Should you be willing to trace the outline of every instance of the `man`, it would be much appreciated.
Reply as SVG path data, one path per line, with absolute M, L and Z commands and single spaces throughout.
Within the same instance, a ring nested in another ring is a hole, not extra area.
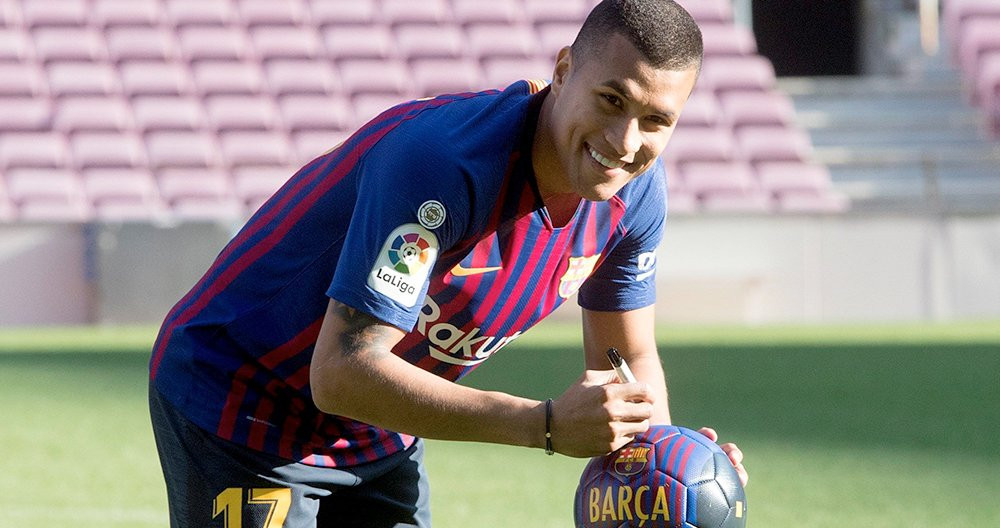
M 249 220 L 200 281 L 168 314 L 151 358 L 151 411 L 174 526 L 430 526 L 421 437 L 533 446 L 581 458 L 609 453 L 655 423 L 670 422 L 664 378 L 653 335 L 654 257 L 665 214 L 664 174 L 658 161 L 695 82 L 703 56 L 700 32 L 690 16 L 671 0 L 605 0 L 592 11 L 572 47 L 559 51 L 551 85 L 520 81 L 505 90 L 445 96 L 403 104 L 382 114 L 337 148 L 306 165 Z M 453 383 L 577 292 L 582 307 L 586 373 L 560 397 L 547 403 Z M 640 382 L 616 383 L 604 352 L 612 346 L 621 350 Z M 745 477 L 738 448 L 723 446 Z

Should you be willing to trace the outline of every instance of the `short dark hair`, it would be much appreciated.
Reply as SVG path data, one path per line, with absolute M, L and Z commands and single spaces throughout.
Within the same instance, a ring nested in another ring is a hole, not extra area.
M 605 44 L 612 33 L 619 33 L 629 39 L 653 67 L 670 70 L 683 70 L 694 66 L 700 71 L 703 55 L 703 42 L 701 32 L 695 21 L 687 11 L 673 0 L 603 0 L 590 12 L 571 47 L 574 59 L 582 59 Z

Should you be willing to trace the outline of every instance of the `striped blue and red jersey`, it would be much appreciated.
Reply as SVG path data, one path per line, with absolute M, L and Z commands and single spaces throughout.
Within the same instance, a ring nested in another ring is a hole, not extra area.
M 606 202 L 583 201 L 564 226 L 554 226 L 537 191 L 529 153 L 540 105 L 547 92 L 539 82 L 520 81 L 503 90 L 449 95 L 402 104 L 378 116 L 342 144 L 304 166 L 252 216 L 200 280 L 168 313 L 154 347 L 149 370 L 154 387 L 195 424 L 225 439 L 284 458 L 320 466 L 348 466 L 384 457 L 412 445 L 414 437 L 318 411 L 311 399 L 309 361 L 330 298 L 408 331 L 393 352 L 415 366 L 453 381 L 462 377 L 577 293 L 579 305 L 592 310 L 615 311 L 639 308 L 654 303 L 655 250 L 660 241 L 666 204 L 663 168 L 659 162 Z

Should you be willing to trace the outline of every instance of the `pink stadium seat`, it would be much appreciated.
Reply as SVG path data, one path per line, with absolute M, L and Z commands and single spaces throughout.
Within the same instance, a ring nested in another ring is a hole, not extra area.
M 555 62 L 535 57 L 537 58 L 519 59 L 504 58 L 486 59 L 482 63 L 484 78 L 484 85 L 488 88 L 503 88 L 518 80 L 525 79 L 550 79 Z
M 411 66 L 412 77 L 417 93 L 423 96 L 433 96 L 445 93 L 456 93 L 482 90 L 485 86 L 477 61 L 470 59 L 421 59 L 413 62 Z
M 777 207 L 780 212 L 787 213 L 841 213 L 850 209 L 850 202 L 846 195 L 831 191 L 820 193 L 809 191 L 789 191 L 779 194 Z
M 33 97 L 0 97 L 0 134 L 7 131 L 40 131 L 49 129 L 52 124 L 52 102 L 46 97 L 39 98 Z
M 269 0 L 238 0 L 236 4 L 238 13 L 243 23 L 250 27 L 259 26 L 301 26 L 307 17 L 307 10 L 302 0 L 283 0 L 279 1 Z M 300 30 L 306 30 L 306 27 L 301 27 Z
M 536 26 L 536 31 L 538 39 L 539 47 L 536 51 L 536 56 L 550 61 L 554 65 L 557 54 L 560 49 L 564 47 L 569 46 L 573 43 L 579 30 L 579 23 L 547 23 Z
M 519 2 L 514 0 L 451 0 L 451 10 L 453 19 L 456 23 L 464 25 L 481 23 L 502 24 L 508 25 L 524 21 L 523 8 Z
M 211 61 L 201 61 L 192 65 L 191 70 L 194 83 L 199 93 L 206 95 L 229 94 L 254 94 L 262 92 L 265 88 L 264 77 L 259 64 L 255 61 L 221 60 L 213 60 Z
M 70 144 L 74 166 L 81 169 L 97 167 L 138 167 L 146 165 L 145 149 L 139 137 L 131 133 L 107 132 L 82 132 L 71 135 Z
M 136 202 L 142 204 L 152 205 L 158 197 L 156 185 L 151 173 L 145 168 L 97 168 L 84 170 L 82 174 L 83 188 L 87 197 L 93 205 L 98 206 L 107 202 Z
M 340 85 L 331 65 L 328 61 L 301 60 L 292 59 L 288 60 L 271 60 L 264 65 L 266 82 L 270 92 L 275 95 L 296 94 L 329 94 L 339 91 Z
M 414 23 L 437 24 L 450 20 L 451 16 L 446 0 L 422 0 L 418 2 L 411 0 L 382 0 L 378 19 L 390 24 L 401 24 Z
M 9 62 L 19 62 L 26 61 L 32 54 L 32 46 L 26 34 L 23 29 L 14 27 L 0 27 L 0 61 Z
M 220 136 L 220 141 L 223 157 L 227 165 L 231 167 L 254 166 L 286 166 L 292 162 L 292 148 L 286 135 L 281 132 L 270 130 L 260 131 L 237 131 L 223 132 Z
M 325 51 L 321 40 L 316 32 L 307 26 L 268 26 L 254 28 L 250 34 L 254 49 L 261 60 L 298 58 L 303 59 L 314 59 L 322 55 Z
M 790 162 L 765 162 L 757 165 L 757 175 L 763 188 L 773 193 L 779 194 L 792 191 L 797 192 L 810 192 L 816 194 L 822 194 L 830 190 L 831 184 L 831 179 L 829 171 L 825 166 L 810 163 Z
M 702 210 L 707 213 L 726 214 L 766 214 L 773 213 L 776 207 L 774 200 L 769 194 L 760 191 L 736 192 L 708 193 L 701 198 Z
M 245 32 L 237 26 L 191 26 L 178 29 L 178 37 L 182 54 L 190 61 L 195 61 L 209 59 L 241 60 L 247 57 L 251 48 Z
M 279 109 L 283 121 L 288 130 L 295 132 L 302 130 L 347 130 L 355 123 L 351 107 L 345 98 L 339 96 L 319 95 L 289 95 L 281 98 L 279 102 Z
M 0 26 L 8 27 L 21 26 L 22 22 L 20 3 L 12 0 L 0 0 Z
M 178 131 L 158 131 L 145 134 L 147 153 L 151 168 L 156 169 L 172 167 L 210 167 L 219 166 L 220 156 L 215 137 L 203 131 L 188 132 Z
M 696 161 L 727 161 L 732 160 L 736 153 L 736 144 L 732 134 L 728 128 L 722 127 L 688 127 L 678 126 L 669 141 L 663 155 L 667 161 L 679 164 Z
M 748 160 L 756 164 L 761 162 L 774 161 L 805 161 L 810 158 L 812 150 L 811 140 L 807 134 L 801 129 L 790 127 L 760 126 L 747 126 L 737 129 L 735 133 L 740 153 Z
M 45 76 L 39 68 L 33 64 L 26 62 L 22 63 L 0 63 L 0 96 L 39 96 L 47 93 L 48 89 Z
M 677 127 L 712 127 L 727 124 L 724 113 L 718 100 L 712 92 L 696 91 L 691 94 L 685 105 Z
M 180 220 L 197 221 L 232 221 L 244 213 L 242 204 L 235 199 L 228 176 L 223 171 L 214 171 L 182 169 L 172 169 L 159 172 L 157 178 L 161 196 L 169 204 L 172 216 Z
M 19 205 L 29 200 L 52 199 L 61 199 L 67 202 L 83 196 L 83 190 L 78 177 L 73 170 L 65 168 L 23 168 L 9 170 L 6 175 L 6 192 L 12 202 Z
M 339 67 L 341 82 L 346 92 L 352 95 L 362 93 L 374 93 L 397 94 L 402 96 L 411 92 L 411 82 L 410 73 L 405 64 L 399 61 L 387 60 L 353 59 L 342 61 Z
M 159 24 L 163 17 L 161 0 L 94 0 L 91 9 L 91 18 L 99 27 L 126 26 L 153 26 Z
M 422 24 L 415 25 L 402 25 L 395 28 L 394 33 L 396 48 L 401 57 L 409 60 L 424 58 L 456 58 L 463 55 L 467 44 L 465 35 L 457 25 L 445 24 L 438 26 L 430 26 Z
M 23 24 L 30 28 L 41 26 L 83 26 L 87 20 L 89 8 L 87 0 L 36 0 L 21 2 L 21 15 Z
M 161 202 L 155 199 L 148 202 L 138 201 L 128 198 L 111 198 L 91 205 L 94 218 L 103 223 L 132 223 L 165 222 L 168 215 Z
M 731 91 L 722 93 L 719 98 L 723 112 L 731 123 L 734 128 L 751 125 L 765 125 L 784 126 L 791 125 L 795 116 L 795 108 L 790 98 L 783 93 L 771 90 L 766 92 L 758 91 Z
M 706 87 L 714 90 L 718 93 L 730 90 L 756 90 L 765 91 L 773 88 L 776 80 L 773 66 L 769 60 L 759 55 L 751 55 L 749 56 L 727 56 L 707 57 L 704 62 L 699 83 L 704 83 Z
M 93 213 L 84 197 L 78 196 L 73 198 L 55 197 L 30 198 L 21 203 L 17 215 L 18 221 L 29 223 L 50 223 L 86 222 L 93 218 Z
M 731 22 L 733 17 L 731 0 L 681 0 L 679 3 L 692 15 L 699 24 L 720 23 Z
M 32 33 L 35 55 L 38 60 L 45 63 L 55 60 L 101 61 L 106 59 L 107 55 L 103 34 L 96 29 L 84 27 L 44 27 L 35 29 Z
M 69 152 L 66 139 L 61 133 L 50 131 L 40 132 L 6 132 L 0 135 L 0 169 L 16 167 L 63 167 L 67 166 Z
M 180 95 L 192 93 L 194 87 L 188 69 L 185 65 L 174 62 L 144 61 L 129 61 L 120 66 L 119 70 L 124 91 L 128 95 Z
M 589 3 L 584 0 L 524 0 L 524 8 L 525 16 L 535 24 L 556 23 L 581 23 L 586 17 L 591 7 Z
M 747 162 L 735 161 L 726 162 L 718 161 L 716 162 L 692 162 L 683 164 L 682 169 L 684 188 L 688 191 L 699 196 L 715 192 L 743 193 L 758 189 L 757 180 L 752 167 Z
M 364 58 L 369 59 L 382 59 L 387 58 L 394 53 L 394 43 L 392 32 L 386 27 L 380 25 L 360 26 L 352 25 L 348 26 L 332 26 L 324 29 L 322 33 L 328 57 L 339 60 Z
M 151 131 L 178 130 L 194 131 L 199 130 L 206 126 L 207 121 L 200 100 L 190 96 L 143 96 L 132 99 L 132 109 L 136 127 L 143 132 Z
M 121 93 L 121 88 L 118 74 L 113 66 L 106 62 L 80 62 L 72 61 L 52 63 L 46 66 L 49 90 L 52 96 L 59 97 L 73 95 L 115 95 Z
M 204 101 L 206 113 L 211 127 L 217 131 L 240 130 L 266 130 L 276 127 L 280 121 L 275 104 L 269 96 L 223 95 L 207 97 Z
M 469 48 L 472 55 L 481 59 L 506 57 L 513 58 L 529 58 L 535 55 L 539 46 L 534 33 L 530 26 L 522 25 L 502 25 L 490 24 L 470 26 L 467 31 Z
M 162 27 L 138 27 L 126 26 L 110 28 L 105 33 L 109 59 L 116 63 L 129 60 L 156 60 L 165 61 L 180 58 L 179 46 L 173 31 Z
M 757 53 L 756 40 L 751 30 L 743 26 L 726 23 L 700 24 L 704 43 L 704 52 L 706 56 L 733 55 L 750 55 Z
M 331 25 L 367 25 L 377 20 L 377 5 L 376 0 L 309 0 L 310 13 L 312 22 L 321 28 Z
M 52 124 L 54 129 L 64 132 L 89 131 L 122 131 L 131 128 L 133 124 L 130 105 L 124 100 L 118 97 L 69 97 L 59 100 L 55 106 L 55 112 Z
M 167 17 L 177 27 L 192 25 L 209 26 L 224 26 L 233 23 L 237 18 L 235 11 L 230 0 L 163 0 L 165 4 Z
M 227 172 L 220 170 L 180 168 L 172 168 L 159 171 L 156 176 L 156 180 L 161 197 L 171 205 L 179 199 L 188 198 L 202 198 L 221 199 L 230 197 L 232 193 L 231 186 Z
M 331 131 L 302 131 L 293 134 L 293 143 L 296 163 L 302 165 L 312 160 L 335 147 L 347 139 L 352 132 L 344 131 L 335 132 Z
M 977 83 L 977 92 L 985 112 L 990 130 L 995 137 L 1000 137 L 1000 51 L 984 55 Z
M 1000 51 L 1000 18 L 992 19 L 974 19 L 970 20 L 963 26 L 964 30 L 959 42 L 959 60 L 963 76 L 969 88 L 968 93 L 972 102 L 978 105 L 979 99 L 975 91 L 976 81 L 983 56 L 989 53 Z
M 964 31 L 964 25 L 969 19 L 991 17 L 1000 18 L 1000 4 L 993 0 L 948 0 L 943 7 L 943 22 L 946 35 L 953 43 L 953 58 L 958 59 L 958 43 Z

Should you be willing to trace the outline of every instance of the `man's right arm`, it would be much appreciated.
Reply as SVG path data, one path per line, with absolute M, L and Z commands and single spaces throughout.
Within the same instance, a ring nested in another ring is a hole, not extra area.
M 456 384 L 410 364 L 391 351 L 406 333 L 365 313 L 331 300 L 317 341 L 310 369 L 310 382 L 314 401 L 320 410 L 394 431 L 427 438 L 496 443 L 534 447 L 544 446 L 545 411 L 543 402 L 494 391 L 484 391 Z M 607 384 L 595 381 L 594 371 L 590 371 L 557 401 L 557 409 L 563 410 L 553 417 L 554 444 L 557 451 L 572 456 L 593 456 L 606 453 L 627 442 L 635 433 L 646 429 L 652 406 L 632 403 L 628 400 L 644 399 L 646 388 L 640 384 Z

